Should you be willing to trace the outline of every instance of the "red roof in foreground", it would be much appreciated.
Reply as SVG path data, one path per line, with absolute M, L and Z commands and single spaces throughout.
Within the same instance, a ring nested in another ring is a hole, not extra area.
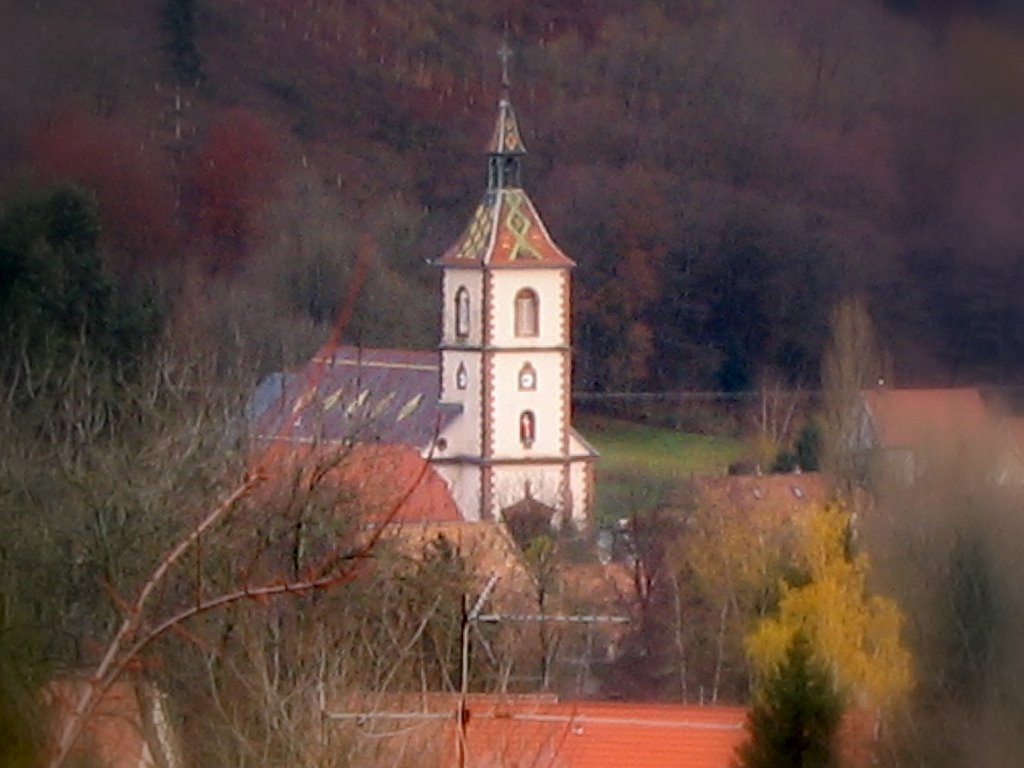
M 582 701 L 561 701 L 549 696 L 523 695 L 469 695 L 466 705 L 464 768 L 730 768 L 736 747 L 746 739 L 746 709 L 739 707 L 707 707 L 666 704 Z M 386 748 L 377 752 L 378 764 L 402 764 L 398 756 L 418 755 L 423 768 L 447 768 L 458 763 L 459 742 L 455 714 L 459 701 L 455 695 L 388 697 L 367 714 L 365 732 L 379 742 L 383 736 L 373 724 L 375 714 L 382 718 L 380 727 L 390 734 Z
M 736 748 L 745 738 L 746 709 L 735 707 L 708 707 L 608 702 L 559 702 L 510 707 L 506 704 L 479 705 L 471 709 L 467 733 L 467 768 L 608 768 L 612 766 L 632 766 L 636 768 L 729 768 Z
M 340 729 L 345 722 L 357 725 L 344 741 L 354 747 L 361 737 L 366 748 L 358 751 L 361 766 L 416 766 L 420 768 L 675 768 L 733 768 L 737 748 L 748 739 L 746 707 L 603 701 L 561 701 L 548 694 L 517 695 L 471 694 L 465 699 L 464 742 L 459 736 L 457 694 L 427 694 L 351 696 L 345 705 L 327 709 L 327 719 Z M 878 719 L 869 712 L 856 711 L 845 714 L 838 737 L 844 765 L 859 768 L 871 766 Z

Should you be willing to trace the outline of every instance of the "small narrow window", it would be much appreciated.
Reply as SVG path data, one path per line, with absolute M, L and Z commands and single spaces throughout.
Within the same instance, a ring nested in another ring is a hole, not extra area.
M 515 336 L 520 337 L 534 337 L 538 335 L 538 296 L 532 289 L 524 288 L 515 295 Z
M 520 416 L 519 421 L 520 440 L 522 445 L 526 448 L 530 448 L 533 444 L 535 440 L 535 417 L 533 411 L 523 411 Z
M 520 390 L 527 391 L 532 391 L 536 389 L 536 372 L 533 366 L 528 362 L 522 366 L 519 372 L 518 379 L 518 385 Z
M 463 286 L 457 290 L 455 298 L 455 326 L 456 336 L 461 339 L 468 338 L 470 331 L 470 302 L 468 290 Z
M 456 387 L 460 390 L 464 390 L 467 388 L 468 376 L 465 364 L 460 362 L 456 372 Z

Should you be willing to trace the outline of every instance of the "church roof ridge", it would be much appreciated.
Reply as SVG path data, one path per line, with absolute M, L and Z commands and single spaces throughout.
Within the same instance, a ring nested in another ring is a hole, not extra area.
M 437 369 L 439 364 L 436 358 L 436 350 L 422 350 L 392 347 L 365 347 L 357 345 L 343 344 L 319 350 L 313 358 L 311 362 L 323 365 L 363 365 L 369 367 L 409 367 Z

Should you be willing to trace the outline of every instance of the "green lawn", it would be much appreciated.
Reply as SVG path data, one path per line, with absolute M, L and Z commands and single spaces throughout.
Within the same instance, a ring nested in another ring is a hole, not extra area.
M 729 465 L 742 457 L 746 447 L 742 440 L 730 437 L 684 433 L 667 428 L 655 427 L 614 419 L 586 416 L 577 423 L 577 429 L 601 454 L 597 464 L 598 520 L 611 520 L 637 512 L 649 511 L 663 503 L 676 485 L 694 474 L 724 474 Z

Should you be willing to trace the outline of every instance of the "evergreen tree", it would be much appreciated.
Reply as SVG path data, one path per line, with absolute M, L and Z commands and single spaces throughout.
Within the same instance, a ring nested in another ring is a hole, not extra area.
M 795 635 L 782 664 L 762 681 L 749 716 L 750 739 L 738 750 L 739 768 L 827 768 L 838 765 L 836 738 L 843 707 L 828 671 L 812 657 L 811 642 L 802 630 Z
M 821 455 L 823 448 L 823 438 L 821 426 L 816 418 L 812 418 L 803 427 L 797 439 L 795 450 L 797 463 L 803 471 L 816 472 L 820 470 L 821 460 Z
M 43 429 L 55 436 L 70 430 L 84 437 L 85 424 L 97 416 L 104 424 L 119 409 L 119 387 L 134 376 L 159 333 L 160 317 L 149 298 L 116 281 L 101 256 L 99 212 L 94 197 L 77 187 L 62 185 L 38 194 L 17 198 L 0 205 L 0 384 L 4 389 L 7 404 L 17 411 L 23 427 Z

